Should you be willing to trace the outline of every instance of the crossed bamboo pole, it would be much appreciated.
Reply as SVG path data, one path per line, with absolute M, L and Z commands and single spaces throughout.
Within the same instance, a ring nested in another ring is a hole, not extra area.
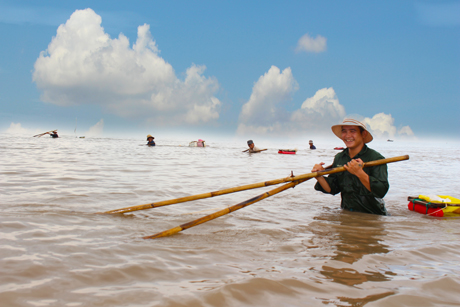
M 143 237 L 143 239 L 154 239 L 172 235 L 187 229 L 201 224 L 238 210 L 286 190 L 310 179 L 314 177 L 322 176 L 328 174 L 336 173 L 345 171 L 344 167 L 339 167 L 330 170 L 326 170 L 321 172 L 311 173 L 309 174 L 317 174 L 314 176 L 307 176 L 308 174 L 292 177 L 293 179 L 299 177 L 304 177 L 304 178 L 295 180 L 272 190 L 259 195 L 243 202 L 221 210 L 214 213 L 175 227 L 150 236 Z M 379 160 L 365 163 L 363 167 L 368 167 L 395 162 L 401 161 L 409 159 L 409 155 Z
M 150 236 L 143 237 L 143 239 L 155 239 L 172 235 L 187 229 L 207 222 L 222 216 L 251 205 L 266 198 L 282 192 L 314 177 L 323 176 L 323 175 L 337 173 L 345 171 L 345 167 L 338 167 L 334 169 L 292 177 L 292 181 L 277 188 L 232 206 L 213 213 L 192 221 L 167 230 L 158 233 Z M 374 166 L 388 163 L 401 161 L 410 159 L 408 155 L 373 161 L 364 163 L 364 167 Z M 293 178 L 301 177 L 305 178 L 295 180 Z M 311 174 L 316 174 L 316 176 L 306 176 Z
M 310 178 L 291 182 L 269 191 L 247 200 L 240 203 L 221 210 L 211 214 L 203 217 L 181 225 L 164 231 L 151 236 L 146 236 L 142 239 L 154 239 L 158 238 L 172 235 L 187 229 L 201 224 L 217 218 L 245 207 L 286 190 L 299 184 L 312 178 Z
M 328 170 L 304 174 L 292 177 L 283 178 L 252 184 L 210 192 L 168 200 L 147 204 L 128 207 L 102 212 L 100 213 L 109 214 L 124 213 L 160 207 L 175 204 L 222 195 L 258 188 L 289 182 L 300 181 L 298 180 L 309 179 L 316 177 L 346 171 L 343 166 Z M 364 163 L 364 167 L 370 167 L 378 165 L 401 161 L 410 159 L 408 155 L 407 155 L 384 159 Z

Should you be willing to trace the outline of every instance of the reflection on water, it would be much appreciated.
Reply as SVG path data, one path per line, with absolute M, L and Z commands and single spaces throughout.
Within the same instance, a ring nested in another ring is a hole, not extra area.
M 383 272 L 366 267 L 360 270 L 361 265 L 352 266 L 354 263 L 358 262 L 364 257 L 375 254 L 385 254 L 390 252 L 389 246 L 383 242 L 387 234 L 385 230 L 384 217 L 362 213 L 352 213 L 348 211 L 340 211 L 333 214 L 324 214 L 313 217 L 317 226 L 321 225 L 320 231 L 315 231 L 317 238 L 315 239 L 323 242 L 330 250 L 331 255 L 329 257 L 332 265 L 322 265 L 320 272 L 326 279 L 336 283 L 348 286 L 353 287 L 369 282 L 381 282 L 390 281 L 395 274 L 387 270 Z M 370 302 L 375 301 L 394 294 L 394 291 L 384 291 L 383 293 L 368 295 L 362 298 L 352 298 L 345 296 L 338 296 L 336 300 L 328 301 L 333 302 L 349 303 L 347 306 L 362 306 Z
M 383 243 L 386 234 L 384 226 L 384 222 L 380 220 L 381 217 L 374 215 L 361 213 L 357 214 L 346 211 L 340 213 L 333 216 L 328 216 L 330 224 L 329 224 L 332 234 L 331 245 L 335 245 L 336 249 L 335 255 L 331 259 L 344 262 L 351 264 L 357 261 L 367 254 L 381 254 L 389 252 L 388 245 Z
M 373 295 L 369 295 L 365 297 L 361 298 L 360 298 L 338 297 L 338 301 L 336 305 L 339 306 L 355 306 L 357 307 L 366 305 L 368 303 L 380 300 L 386 297 L 393 295 L 396 292 L 387 292 Z M 342 304 L 347 302 L 347 305 Z

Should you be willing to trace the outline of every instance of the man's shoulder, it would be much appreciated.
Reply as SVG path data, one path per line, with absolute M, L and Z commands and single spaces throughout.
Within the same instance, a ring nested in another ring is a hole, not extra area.
M 374 159 L 384 159 L 385 157 L 377 151 L 371 148 L 367 147 L 367 149 L 364 154 Z
M 345 149 L 341 151 L 334 156 L 334 161 L 333 163 L 334 167 L 343 166 L 343 164 L 344 164 L 350 160 L 349 155 L 348 157 L 347 149 Z
M 345 149 L 344 149 L 336 154 L 335 157 L 335 159 L 337 159 L 341 158 L 345 156 L 348 156 L 348 152 L 346 147 Z

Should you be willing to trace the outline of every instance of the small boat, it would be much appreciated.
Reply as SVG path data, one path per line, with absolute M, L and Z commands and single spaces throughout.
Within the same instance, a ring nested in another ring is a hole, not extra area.
M 386 140 L 389 142 L 393 142 L 394 141 L 390 139 Z
M 346 148 L 343 147 L 335 147 L 334 150 L 342 150 Z
M 456 216 L 460 217 L 460 199 L 445 195 L 436 195 L 432 196 L 420 195 L 417 197 L 408 197 L 409 202 L 408 209 L 419 213 L 431 216 L 439 217 L 450 216 Z
M 205 141 L 200 139 L 201 140 L 196 141 L 192 141 L 189 143 L 189 147 L 207 147 L 209 146 L 205 144 Z
M 279 149 L 278 153 L 281 154 L 296 154 L 297 150 L 298 149 Z

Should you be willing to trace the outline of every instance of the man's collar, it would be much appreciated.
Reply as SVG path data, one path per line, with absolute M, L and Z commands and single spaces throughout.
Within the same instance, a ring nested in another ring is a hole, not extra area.
M 358 158 L 363 155 L 365 154 L 365 153 L 368 149 L 367 145 L 365 144 L 364 144 L 362 149 L 361 150 L 354 158 L 354 159 Z M 349 151 L 348 147 L 347 150 L 346 149 L 345 153 L 350 159 Z

